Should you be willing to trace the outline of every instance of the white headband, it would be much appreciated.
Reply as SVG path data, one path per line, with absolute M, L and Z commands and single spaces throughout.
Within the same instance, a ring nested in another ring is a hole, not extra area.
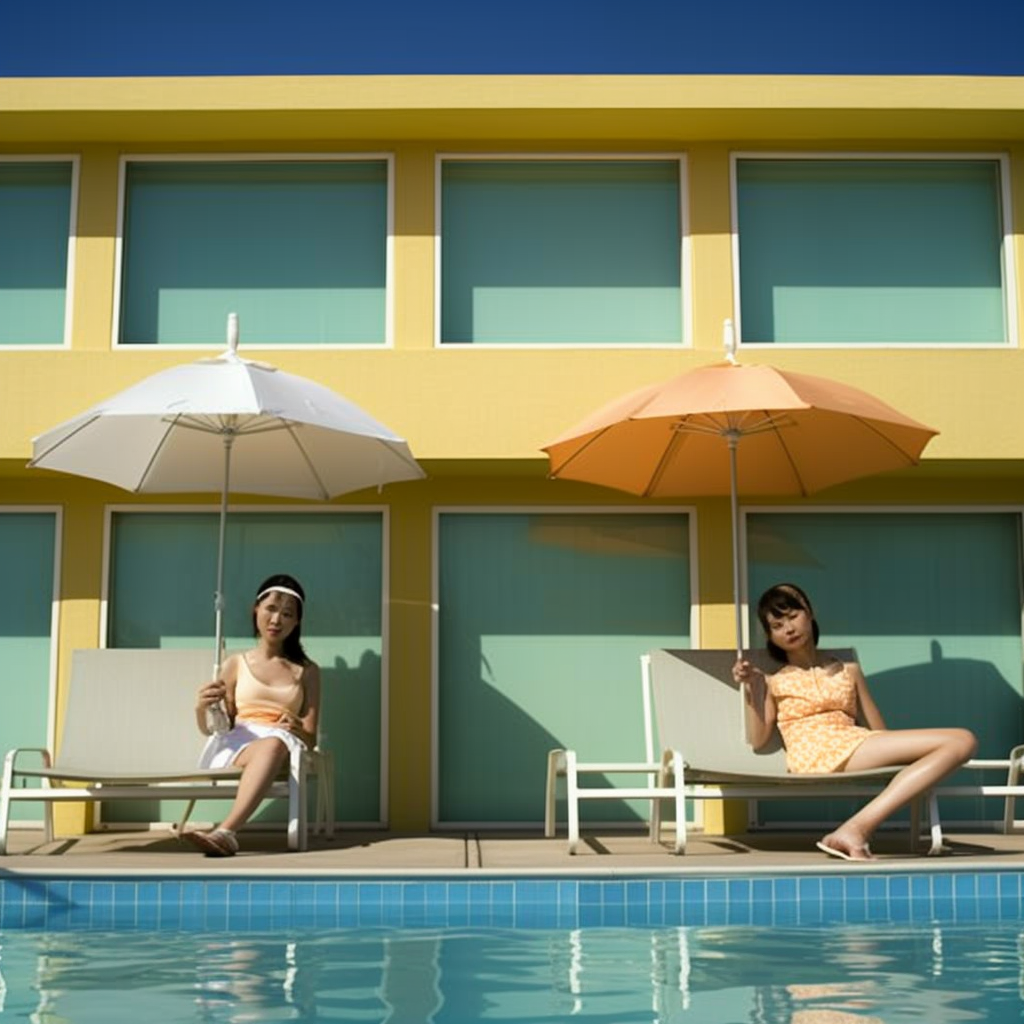
M 264 597 L 273 592 L 277 592 L 292 596 L 301 604 L 303 604 L 303 597 L 295 590 L 285 586 L 271 586 L 259 593 L 256 598 L 257 605 Z

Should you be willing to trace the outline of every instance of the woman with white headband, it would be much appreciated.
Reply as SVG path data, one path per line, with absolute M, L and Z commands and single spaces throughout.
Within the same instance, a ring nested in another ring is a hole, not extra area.
M 201 768 L 240 767 L 242 772 L 232 809 L 217 828 L 210 831 L 188 831 L 182 836 L 209 856 L 233 856 L 238 850 L 236 831 L 251 817 L 291 752 L 296 746 L 312 747 L 316 741 L 320 693 L 320 668 L 307 657 L 300 640 L 305 594 L 300 584 L 293 577 L 282 574 L 269 577 L 258 588 L 253 609 L 253 628 L 258 640 L 254 649 L 230 656 L 223 664 L 219 678 L 199 689 L 195 714 L 200 731 L 210 736 L 200 760 Z M 206 713 L 219 704 L 226 709 L 230 728 L 224 733 L 211 733 Z

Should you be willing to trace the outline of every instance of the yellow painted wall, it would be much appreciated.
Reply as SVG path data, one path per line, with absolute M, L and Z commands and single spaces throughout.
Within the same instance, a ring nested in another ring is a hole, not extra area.
M 152 372 L 206 354 L 201 350 L 112 350 L 119 163 L 122 154 L 185 153 L 391 152 L 395 155 L 394 344 L 393 350 L 259 350 L 258 357 L 336 388 L 406 437 L 432 477 L 421 484 L 384 490 L 391 505 L 388 759 L 391 827 L 422 830 L 429 822 L 431 755 L 432 509 L 435 505 L 628 504 L 635 500 L 618 493 L 545 479 L 540 446 L 610 397 L 721 357 L 722 322 L 733 310 L 729 156 L 731 150 L 1009 152 L 1018 296 L 1022 290 L 1021 211 L 1024 207 L 1024 82 L 1012 79 L 686 78 L 367 78 L 353 79 L 0 80 L 1 152 L 81 154 L 71 350 L 0 352 L 0 504 L 60 504 L 65 508 L 58 681 L 63 694 L 71 649 L 100 642 L 103 506 L 132 500 L 113 488 L 24 469 L 32 436 Z M 435 349 L 435 158 L 438 153 L 683 152 L 687 154 L 692 349 Z M 821 500 L 849 504 L 1024 504 L 1024 418 L 1014 414 L 1024 389 L 1024 363 L 1017 343 L 1003 350 L 764 349 L 743 351 L 740 359 L 835 377 L 869 390 L 940 431 L 920 469 L 848 485 Z M 720 498 L 697 502 L 700 642 L 726 648 L 734 642 L 728 503 Z M 81 827 L 87 818 L 81 810 L 63 810 L 63 828 Z

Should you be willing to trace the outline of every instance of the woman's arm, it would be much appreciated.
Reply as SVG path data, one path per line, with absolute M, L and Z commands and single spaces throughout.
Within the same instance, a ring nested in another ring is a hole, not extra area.
M 234 724 L 236 711 L 234 695 L 237 678 L 237 655 L 234 655 L 222 664 L 219 678 L 204 685 L 198 692 L 195 710 L 197 726 L 203 735 L 210 735 L 206 720 L 207 709 L 218 702 L 223 702 L 230 722 Z
M 315 747 L 317 740 L 320 703 L 320 676 L 319 667 L 311 662 L 305 666 L 301 679 L 303 690 L 303 705 L 300 713 L 297 717 L 286 712 L 282 717 L 282 722 L 292 733 L 296 735 L 311 749 Z
M 767 744 L 773 735 L 776 719 L 776 705 L 770 692 L 764 672 L 745 660 L 739 660 L 733 668 L 733 678 L 744 687 L 745 702 L 746 732 L 747 741 L 754 750 L 759 750 Z
M 855 663 L 848 663 L 846 667 L 854 681 L 856 686 L 858 709 L 858 716 L 868 728 L 875 730 L 883 730 L 887 728 L 884 719 L 871 694 L 865 677 L 859 665 Z

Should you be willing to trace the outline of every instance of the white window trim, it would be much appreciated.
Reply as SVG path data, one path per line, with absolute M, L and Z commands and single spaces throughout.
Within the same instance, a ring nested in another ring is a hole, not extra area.
M 482 350 L 627 350 L 685 350 L 693 348 L 692 310 L 692 247 L 690 226 L 687 153 L 683 152 L 545 152 L 527 153 L 518 152 L 438 153 L 435 157 L 434 260 L 434 348 L 453 351 Z M 443 165 L 447 162 L 494 162 L 499 161 L 543 162 L 662 161 L 678 162 L 679 176 L 681 336 L 678 342 L 661 343 L 623 342 L 597 344 L 584 342 L 544 343 L 517 342 L 513 343 L 474 342 L 469 344 L 445 342 L 442 336 L 442 230 L 442 205 Z
M 625 514 L 632 515 L 687 514 L 688 536 L 689 583 L 691 593 L 690 624 L 691 647 L 701 648 L 698 560 L 698 513 L 695 506 L 681 505 L 580 505 L 512 505 L 490 506 L 453 505 L 433 507 L 432 512 L 431 554 L 432 573 L 431 590 L 430 743 L 430 829 L 435 830 L 493 829 L 534 827 L 536 822 L 512 821 L 493 822 L 465 821 L 441 821 L 439 815 L 440 784 L 439 745 L 439 689 L 440 679 L 439 650 L 440 616 L 440 522 L 443 515 L 592 515 Z
M 779 350 L 885 350 L 962 351 L 1005 350 L 1019 347 L 1015 247 L 1010 175 L 1011 171 L 1009 153 L 987 151 L 933 152 L 871 151 L 736 151 L 730 153 L 731 248 L 733 279 L 733 316 L 738 346 L 752 351 Z M 1001 343 L 856 342 L 838 343 L 816 342 L 742 342 L 738 204 L 738 163 L 742 160 L 886 161 L 958 162 L 969 161 L 994 161 L 1000 165 L 1000 199 L 1002 220 L 1001 263 L 1003 279 L 1003 300 L 1007 338 Z
M 69 163 L 71 167 L 71 183 L 67 240 L 65 290 L 65 300 L 63 318 L 63 338 L 59 344 L 10 344 L 0 346 L 0 351 L 6 352 L 19 351 L 31 351 L 35 352 L 69 350 L 71 346 L 73 331 L 74 288 L 76 264 L 80 166 L 80 156 L 76 154 L 42 154 L 0 155 L 0 163 Z
M 383 343 L 307 343 L 291 344 L 246 342 L 244 333 L 245 325 L 241 325 L 241 343 L 247 351 L 330 351 L 383 350 L 394 348 L 394 154 L 387 152 L 308 152 L 242 153 L 150 153 L 121 155 L 119 162 L 111 346 L 114 351 L 209 351 L 223 348 L 222 344 L 151 344 L 123 343 L 119 341 L 123 290 L 124 233 L 126 217 L 128 165 L 138 163 L 244 163 L 287 162 L 291 163 L 384 161 L 386 165 L 386 199 L 385 338 Z
M 381 639 L 380 750 L 378 807 L 379 815 L 377 820 L 338 823 L 338 827 L 348 830 L 389 828 L 389 801 L 390 617 L 390 506 L 366 504 L 325 505 L 310 507 L 282 504 L 247 504 L 227 507 L 229 521 L 237 516 L 262 513 L 307 515 L 358 514 L 371 513 L 380 514 L 382 531 L 381 590 Z M 108 629 L 114 515 L 118 513 L 145 514 L 183 514 L 202 513 L 218 515 L 221 507 L 217 504 L 109 504 L 104 506 L 99 634 L 96 647 L 105 648 Z M 211 592 L 210 599 L 211 630 L 213 623 L 213 596 Z

